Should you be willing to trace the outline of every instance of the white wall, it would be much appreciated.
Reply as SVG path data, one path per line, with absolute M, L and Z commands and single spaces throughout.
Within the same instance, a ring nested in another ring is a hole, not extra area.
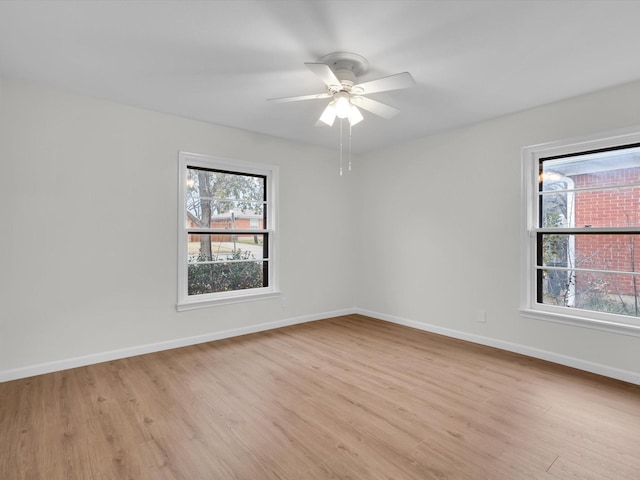
M 522 146 L 640 124 L 640 82 L 550 105 L 413 142 L 357 159 L 352 176 L 338 177 L 336 152 L 6 80 L 0 86 L 0 381 L 67 366 L 194 341 L 353 310 L 485 342 L 607 373 L 640 376 L 640 338 L 526 319 L 519 316 L 520 254 L 520 150 Z M 280 165 L 280 231 L 281 287 L 287 298 L 287 309 L 276 299 L 177 313 L 175 309 L 177 248 L 177 152 L 181 150 Z M 487 310 L 487 324 L 476 322 L 479 309 Z
M 351 239 L 350 178 L 337 176 L 337 153 L 237 130 L 147 111 L 3 79 L 0 89 L 0 332 L 0 380 L 139 351 L 181 339 L 215 337 L 217 332 L 250 330 L 263 323 L 297 321 L 353 308 L 352 253 L 346 246 Z M 177 179 L 179 150 L 280 165 L 280 284 L 288 302 L 285 309 L 277 299 L 176 313 L 177 279 Z
M 358 177 L 361 257 L 358 269 L 361 281 L 356 300 L 360 308 L 381 317 L 438 331 L 448 331 L 463 338 L 475 338 L 481 342 L 527 352 L 608 373 L 619 369 L 623 378 L 640 380 L 640 338 L 528 319 L 519 316 L 521 269 L 521 147 L 640 124 L 640 82 L 564 101 L 427 138 L 370 155 L 363 162 Z M 487 324 L 477 322 L 478 310 L 487 310 Z

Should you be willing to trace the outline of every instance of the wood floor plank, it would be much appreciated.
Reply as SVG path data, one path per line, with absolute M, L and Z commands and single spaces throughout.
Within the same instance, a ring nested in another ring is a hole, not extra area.
M 638 480 L 640 469 L 640 387 L 508 352 L 424 332 L 357 315 L 350 315 L 224 340 L 84 367 L 0 384 L 0 479 L 56 480 L 129 479 L 143 480 L 252 479 L 300 480 L 351 479 L 559 480 L 568 478 Z

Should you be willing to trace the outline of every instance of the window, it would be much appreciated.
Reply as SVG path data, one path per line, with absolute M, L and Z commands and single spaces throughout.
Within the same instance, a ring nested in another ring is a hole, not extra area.
M 612 331 L 640 335 L 640 129 L 601 137 L 523 148 L 525 215 L 523 304 L 523 313 L 528 316 Z
M 259 299 L 277 295 L 275 253 L 275 211 L 276 167 L 257 165 L 180 152 L 179 157 L 180 172 L 179 197 L 179 252 L 178 311 L 218 304 Z

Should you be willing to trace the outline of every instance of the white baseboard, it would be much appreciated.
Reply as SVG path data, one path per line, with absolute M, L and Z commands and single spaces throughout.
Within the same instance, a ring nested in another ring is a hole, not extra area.
M 451 329 L 359 308 L 353 308 L 296 317 L 282 320 L 204 334 L 200 335 L 93 354 L 27 366 L 0 372 L 0 382 L 7 381 L 84 366 L 144 354 L 208 342 L 248 334 L 355 313 L 417 329 L 521 354 L 640 385 L 640 373 L 620 369 L 560 354 L 501 340 Z
M 32 365 L 4 371 L 0 371 L 0 382 L 8 381 L 58 371 L 145 354 L 187 346 L 269 330 L 338 316 L 347 315 L 355 313 L 355 309 L 345 309 L 317 314 L 301 316 L 282 320 L 215 332 L 189 337 L 104 352 Z
M 556 353 L 523 345 L 465 332 L 460 331 L 390 315 L 358 308 L 355 313 L 429 332 L 438 334 L 500 349 L 552 362 L 631 383 L 640 385 L 640 373 L 616 368 Z

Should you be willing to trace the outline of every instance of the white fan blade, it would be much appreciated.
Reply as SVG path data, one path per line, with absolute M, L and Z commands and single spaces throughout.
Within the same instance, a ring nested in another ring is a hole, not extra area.
M 330 102 L 325 109 L 316 124 L 316 126 L 321 126 L 325 125 L 332 126 L 335 120 L 336 116 L 335 102 Z
M 356 85 L 355 88 L 363 90 L 360 94 L 368 94 L 386 91 L 402 89 L 412 87 L 416 84 L 411 74 L 407 72 L 396 74 Z
M 352 99 L 353 104 L 374 114 L 386 119 L 390 119 L 394 117 L 398 114 L 400 110 L 396 108 L 380 102 L 364 97 L 356 97 Z
M 291 102 L 304 100 L 319 99 L 331 98 L 333 96 L 328 93 L 321 93 L 317 94 L 305 95 L 302 96 L 286 97 L 267 99 L 270 101 L 281 103 L 286 102 Z
M 328 65 L 321 63 L 305 63 L 305 65 L 329 87 L 334 86 L 340 88 L 341 84 L 340 80 L 336 77 L 334 73 Z

